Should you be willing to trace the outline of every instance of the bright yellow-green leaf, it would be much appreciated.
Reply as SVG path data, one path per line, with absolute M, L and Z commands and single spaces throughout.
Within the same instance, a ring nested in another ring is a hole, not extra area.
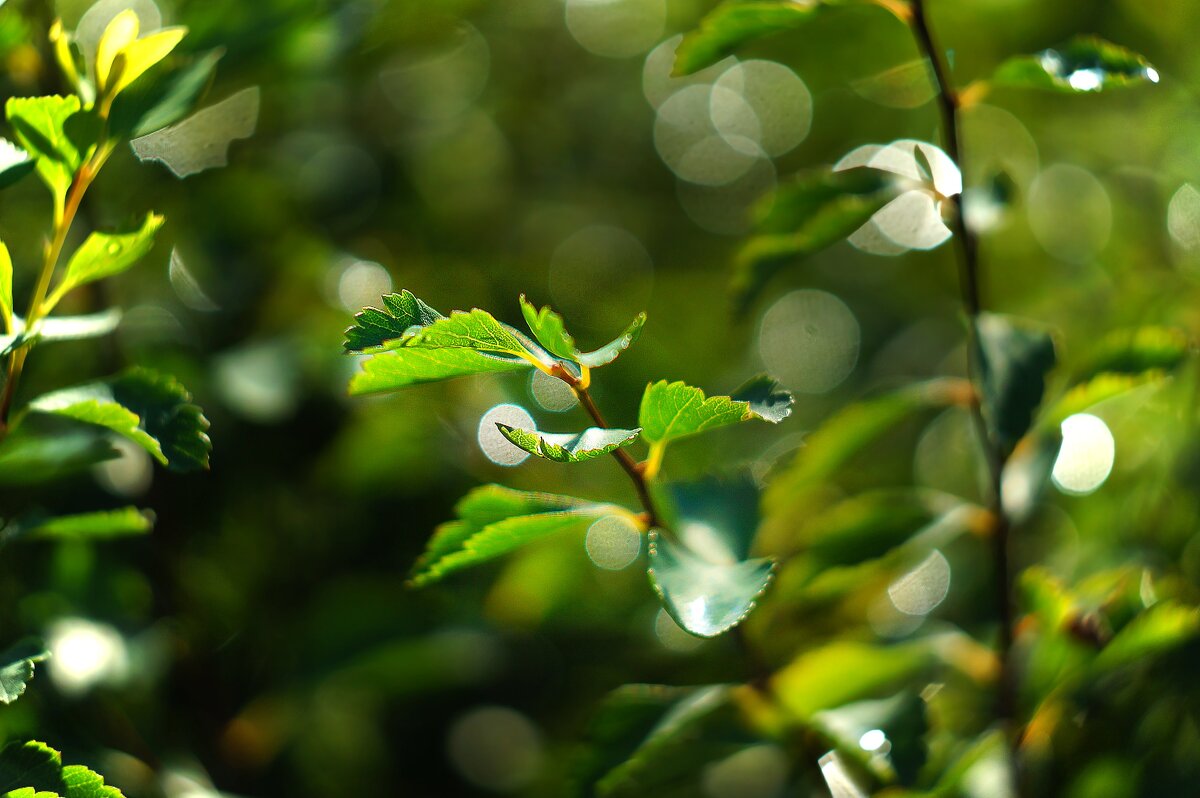
M 82 110 L 79 98 L 75 96 L 52 96 L 37 97 L 12 97 L 6 103 L 6 114 L 23 148 L 35 158 L 37 169 L 43 180 L 60 201 L 65 195 L 88 150 L 95 142 L 94 120 Z
M 12 293 L 13 269 L 10 254 L 6 245 L 0 241 L 0 317 L 4 321 L 4 332 L 12 332 L 13 298 Z
M 111 88 L 113 95 L 121 92 L 152 67 L 161 61 L 180 43 L 188 30 L 184 27 L 169 27 L 148 35 L 131 43 L 115 57 L 113 67 L 117 76 Z
M 126 233 L 110 233 L 92 232 L 70 259 L 64 277 L 49 299 L 48 304 L 51 308 L 68 292 L 80 286 L 127 270 L 148 253 L 153 246 L 155 234 L 164 222 L 164 217 L 150 212 L 138 230 Z
M 109 87 L 117 56 L 136 40 L 140 31 L 140 21 L 135 11 L 127 9 L 114 17 L 108 24 L 98 44 L 95 63 L 95 71 L 97 88 L 103 94 Z

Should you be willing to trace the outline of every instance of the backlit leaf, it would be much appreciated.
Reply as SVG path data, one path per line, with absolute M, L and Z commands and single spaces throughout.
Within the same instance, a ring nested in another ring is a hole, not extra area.
M 565 360 L 577 361 L 579 354 L 573 337 L 567 332 L 563 317 L 548 306 L 538 309 L 521 294 L 519 301 L 523 315 L 530 330 L 541 345 L 552 354 Z
M 36 160 L 30 153 L 14 144 L 6 139 L 0 138 L 0 189 L 7 188 L 22 179 L 36 168 Z
M 251 87 L 238 92 L 222 101 L 199 111 L 180 122 L 132 140 L 129 145 L 140 161 L 156 161 L 162 163 L 177 177 L 181 178 L 227 164 L 229 148 L 233 141 L 252 137 L 257 126 L 261 99 L 259 87 Z
M 414 326 L 426 326 L 444 317 L 409 291 L 405 290 L 382 297 L 383 310 L 368 306 L 354 316 L 355 323 L 345 331 L 344 348 L 350 352 L 364 352 L 400 338 Z
M 1169 371 L 1181 364 L 1188 355 L 1191 347 L 1190 342 L 1185 332 L 1176 328 L 1152 326 L 1118 330 L 1106 335 L 1091 352 L 1077 378 L 1082 381 L 1103 373 L 1137 374 L 1148 371 L 1159 370 Z
M 815 713 L 861 700 L 886 696 L 916 677 L 933 662 L 929 651 L 922 643 L 900 644 L 890 646 L 844 641 L 835 641 L 801 654 L 772 678 L 772 688 L 783 708 L 799 719 L 811 718 Z
M 155 519 L 152 513 L 133 507 L 38 519 L 20 520 L 13 523 L 19 527 L 10 539 L 7 529 L 0 533 L 0 539 L 41 540 L 101 540 L 147 534 L 152 531 Z
M 1035 55 L 1017 56 L 1003 63 L 993 77 L 993 82 L 1000 85 L 1046 89 L 1070 93 L 1085 93 L 1160 81 L 1159 73 L 1144 57 L 1132 51 L 1094 36 L 1077 36 L 1061 47 L 1047 49 Z
M 0 703 L 9 704 L 15 701 L 25 692 L 27 683 L 34 677 L 35 665 L 49 657 L 49 653 L 39 641 L 25 640 L 11 646 L 0 654 Z
M 0 320 L 2 320 L 5 331 L 12 330 L 13 312 L 13 269 L 9 250 L 4 243 L 0 241 Z
M 1030 428 L 1035 410 L 1041 402 L 1044 393 L 1046 376 L 1055 365 L 1056 357 L 1053 341 L 1047 333 L 1006 317 L 995 314 L 984 313 L 977 318 L 979 367 L 981 378 L 981 404 L 990 434 L 1008 452 Z
M 637 341 L 646 322 L 647 318 L 645 313 L 640 313 L 619 336 L 607 344 L 591 352 L 580 353 L 578 360 L 580 364 L 589 368 L 597 368 L 610 364 L 626 349 Z
M 580 433 L 570 434 L 559 434 L 519 429 L 503 424 L 497 424 L 500 431 L 510 442 L 533 455 L 558 462 L 569 463 L 581 462 L 605 455 L 636 440 L 641 430 L 611 429 L 592 427 Z
M 688 75 L 719 61 L 744 44 L 759 38 L 799 27 L 809 20 L 821 7 L 819 0 L 726 0 L 703 18 L 697 29 L 685 35 L 677 49 L 673 75 L 678 76 Z
M 201 94 L 210 84 L 218 62 L 225 52 L 220 48 L 204 54 L 188 65 L 159 77 L 154 73 L 124 90 L 114 102 L 110 117 L 110 128 L 116 133 L 134 137 L 141 137 L 176 123 L 190 113 Z
M 70 258 L 64 276 L 49 299 L 51 306 L 72 290 L 82 285 L 120 273 L 130 268 L 148 253 L 153 246 L 155 235 L 164 222 L 164 217 L 150 212 L 139 229 L 126 233 L 112 233 L 92 232 Z
M 61 198 L 65 195 L 75 174 L 83 163 L 87 148 L 93 144 L 94 132 L 86 114 L 81 111 L 79 97 L 44 96 L 40 97 L 14 97 L 9 99 L 6 105 L 7 116 L 23 148 L 36 158 L 38 172 L 53 192 Z
M 702 432 L 757 418 L 776 424 L 790 413 L 790 396 L 771 387 L 767 388 L 766 378 L 758 378 L 748 386 L 753 403 L 727 396 L 706 397 L 702 390 L 680 382 L 659 381 L 648 386 L 643 396 L 639 412 L 639 422 L 645 439 L 652 444 L 662 444 Z

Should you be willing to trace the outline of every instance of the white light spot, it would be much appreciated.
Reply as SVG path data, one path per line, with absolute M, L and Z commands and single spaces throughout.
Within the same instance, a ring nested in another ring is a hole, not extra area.
M 891 255 L 910 250 L 928 250 L 936 248 L 950 238 L 952 233 L 942 219 L 940 203 L 931 192 L 918 189 L 905 192 L 880 209 L 867 224 L 849 238 L 850 243 L 861 250 L 874 254 Z M 878 239 L 876 233 L 880 234 L 887 240 L 883 247 L 875 246 Z
M 686 604 L 683 609 L 686 616 L 686 626 L 694 628 L 704 628 L 707 623 L 706 615 L 707 607 L 706 599 L 702 596 L 698 596 Z
M 1158 71 L 1152 67 L 1147 67 L 1145 70 L 1145 74 L 1148 80 L 1154 83 L 1158 83 L 1160 80 L 1160 75 Z
M 835 751 L 830 751 L 821 757 L 818 762 L 820 769 L 830 791 L 830 798 L 867 798 L 866 794 L 855 783 L 842 762 L 840 755 Z
M 860 328 L 851 310 L 834 295 L 818 290 L 799 290 L 786 295 L 776 302 L 763 316 L 758 342 L 759 352 L 768 371 L 786 386 L 799 392 L 818 394 L 828 392 L 844 381 L 857 363 L 860 345 Z
M 713 104 L 713 122 L 722 134 L 739 133 L 753 138 L 767 155 L 779 156 L 793 149 L 807 137 L 811 126 L 813 108 L 812 97 L 803 80 L 787 67 L 774 61 L 753 60 L 734 65 L 725 71 L 714 85 Z M 740 104 L 726 103 L 719 108 L 717 90 L 726 90 L 739 98 Z M 756 134 L 752 136 L 741 131 L 742 127 L 755 129 Z
M 948 562 L 940 551 L 934 550 L 929 556 L 909 572 L 895 581 L 888 587 L 888 595 L 896 609 L 908 615 L 921 616 L 926 615 L 938 606 L 948 594 L 951 578 L 951 570 Z
M 532 373 L 530 379 L 530 393 L 539 406 L 546 411 L 555 412 L 563 412 L 572 408 L 578 404 L 578 399 L 570 387 L 562 380 L 535 369 Z
M 714 186 L 729 184 L 746 174 L 764 155 L 755 137 L 761 134 L 756 115 L 740 95 L 728 89 L 693 84 L 675 93 L 659 107 L 654 126 L 654 147 L 663 161 L 680 179 L 701 185 Z M 714 108 L 725 129 L 723 133 L 714 122 Z
M 1098 69 L 1080 69 L 1071 73 L 1067 79 L 1071 87 L 1078 91 L 1097 91 L 1102 88 L 1104 81 L 1104 75 L 1102 71 Z
M 219 395 L 226 405 L 237 414 L 251 421 L 264 424 L 280 422 L 291 416 L 299 403 L 300 377 L 293 347 L 286 341 L 254 342 L 222 353 L 214 359 L 214 382 Z
M 706 798 L 775 798 L 781 794 L 787 778 L 789 767 L 787 756 L 774 744 L 760 744 L 746 748 L 705 767 L 702 778 L 702 786 Z
M 1190 184 L 1185 183 L 1173 195 L 1168 206 L 1167 223 L 1169 234 L 1179 245 L 1188 250 L 1200 249 L 1200 191 Z
M 1028 219 L 1036 240 L 1052 255 L 1067 262 L 1086 263 L 1096 256 L 1108 243 L 1112 224 L 1112 206 L 1107 190 L 1091 172 L 1076 166 L 1065 164 L 1057 164 L 1049 167 L 1036 177 L 1030 189 L 1027 205 Z
M 473 710 L 459 718 L 450 729 L 446 745 L 450 760 L 465 779 L 475 785 L 487 789 L 505 792 L 515 791 L 527 786 L 537 777 L 543 766 L 545 760 L 540 732 L 524 715 L 510 709 L 501 707 L 482 707 Z
M 654 626 L 655 635 L 664 648 L 679 653 L 691 652 L 703 644 L 704 640 L 690 634 L 680 627 L 665 609 L 660 609 L 656 616 Z
M 520 406 L 512 404 L 500 404 L 488 410 L 480 420 L 477 432 L 477 438 L 480 449 L 489 460 L 498 465 L 509 467 L 519 465 L 529 458 L 529 454 L 513 444 L 503 436 L 496 425 L 501 423 L 514 427 L 530 430 L 536 430 L 536 423 L 530 414 Z
M 129 664 L 125 641 L 117 630 L 110 625 L 97 623 L 83 618 L 65 618 L 54 623 L 49 630 L 47 646 L 51 653 L 49 672 L 52 680 L 61 691 L 68 694 L 81 694 L 97 684 L 117 682 L 127 675 Z
M 642 537 L 638 530 L 628 518 L 613 515 L 600 518 L 589 527 L 585 540 L 585 547 L 589 557 L 596 566 L 607 570 L 622 570 L 636 561 L 641 550 Z
M 112 494 L 127 498 L 133 498 L 145 494 L 152 484 L 154 472 L 154 465 L 149 454 L 140 446 L 125 438 L 112 440 L 112 445 L 120 453 L 116 458 L 100 462 L 93 467 L 93 473 L 99 484 Z
M 882 730 L 877 729 L 873 729 L 862 734 L 859 740 L 859 747 L 865 751 L 872 752 L 878 751 L 884 747 L 888 742 L 886 735 Z
M 565 13 L 566 26 L 579 45 L 593 54 L 613 58 L 626 58 L 646 52 L 659 40 L 665 27 L 667 12 L 666 0 L 566 0 Z
M 704 83 L 709 84 L 738 61 L 735 57 L 729 56 L 718 63 L 687 76 L 677 77 L 672 76 L 677 48 L 683 37 L 681 33 L 662 42 L 647 55 L 643 69 L 643 92 L 646 99 L 652 107 L 657 108 L 674 93 L 687 86 Z
M 1115 441 L 1111 432 L 1103 420 L 1091 414 L 1076 414 L 1063 421 L 1061 427 L 1063 441 L 1052 471 L 1052 478 L 1056 486 L 1065 493 L 1079 495 L 1091 493 L 1100 487 L 1111 473 L 1115 458 Z
M 379 306 L 383 295 L 390 293 L 393 287 L 393 281 L 387 270 L 378 263 L 361 260 L 347 259 L 343 265 L 338 281 L 337 295 L 340 303 L 348 311 L 354 313 L 368 306 Z

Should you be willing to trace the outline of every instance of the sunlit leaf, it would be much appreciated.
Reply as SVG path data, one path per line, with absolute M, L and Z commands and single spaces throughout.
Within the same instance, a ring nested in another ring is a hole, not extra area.
M 34 678 L 35 664 L 43 661 L 49 657 L 49 653 L 40 641 L 25 640 L 11 646 L 0 654 L 0 703 L 9 704 L 17 700 L 25 691 L 28 682 Z
M 97 428 L 60 417 L 31 414 L 21 420 L 0 443 L 0 485 L 29 485 L 47 482 L 79 471 L 96 463 L 111 459 L 118 455 L 107 436 Z
M 1070 93 L 1098 92 L 1106 89 L 1158 82 L 1160 77 L 1156 69 L 1142 56 L 1132 51 L 1094 36 L 1077 36 L 1061 47 L 1047 49 L 1037 54 L 1014 57 L 1002 64 L 993 77 L 993 82 L 999 85 L 1047 89 Z
M 114 59 L 114 71 L 117 77 L 109 90 L 112 95 L 122 92 L 150 69 L 161 61 L 181 42 L 188 30 L 183 27 L 167 27 L 146 35 L 127 45 Z
M 0 138 L 0 189 L 7 188 L 22 179 L 35 169 L 36 159 L 28 152 L 4 138 Z
M 29 410 L 35 413 L 58 415 L 107 428 L 143 447 L 162 464 L 178 471 L 189 471 L 207 468 L 211 444 L 206 433 L 208 422 L 198 407 L 191 403 L 191 396 L 174 378 L 144 369 L 132 369 L 119 376 L 106 381 L 77 386 L 42 395 L 30 403 Z
M 715 637 L 736 626 L 753 610 L 759 597 L 765 592 L 773 576 L 774 562 L 769 559 L 758 558 L 739 561 L 718 561 L 702 555 L 654 530 L 650 539 L 648 572 L 653 586 L 671 617 L 684 629 L 698 637 Z
M 515 428 L 504 424 L 497 424 L 500 431 L 510 442 L 533 455 L 558 462 L 569 463 L 581 462 L 605 455 L 636 440 L 641 430 L 613 429 L 592 427 L 580 433 L 568 434 L 556 434 Z
M 120 324 L 123 314 L 119 308 L 112 308 L 97 313 L 80 316 L 52 316 L 41 320 L 32 334 L 41 342 L 51 342 L 85 340 L 106 335 L 116 330 Z
M 87 150 L 94 142 L 94 128 L 89 116 L 82 112 L 78 97 L 45 96 L 41 97 L 12 97 L 6 103 L 6 114 L 23 148 L 36 159 L 38 171 L 44 181 L 58 197 L 64 197 L 75 174 L 81 166 Z
M 414 566 L 410 582 L 415 586 L 424 586 L 458 570 L 487 562 L 535 541 L 560 533 L 584 529 L 599 517 L 616 513 L 629 514 L 625 510 L 609 505 L 593 503 L 572 497 L 543 493 L 518 491 L 497 485 L 487 485 L 469 492 L 456 506 L 457 519 L 440 525 L 428 543 L 426 551 Z
M 981 378 L 981 403 L 989 431 L 999 445 L 1009 451 L 1030 428 L 1035 411 L 1041 402 L 1045 388 L 1046 376 L 1056 363 L 1054 344 L 1050 336 L 1044 331 L 1000 315 L 984 313 L 977 318 L 979 367 Z
M 368 306 L 354 316 L 355 323 L 345 331 L 344 348 L 350 352 L 363 352 L 381 346 L 387 342 L 401 338 L 414 326 L 426 326 L 444 317 L 409 291 L 403 290 L 400 294 L 393 293 L 382 297 L 383 310 Z
M 119 509 L 60 516 L 19 519 L 11 523 L 16 529 L 5 528 L 0 534 L 1 540 L 101 540 L 147 534 L 153 529 L 155 519 L 153 513 L 133 507 L 125 507 Z
M 152 74 L 123 91 L 114 102 L 110 117 L 110 127 L 114 132 L 131 137 L 141 137 L 176 123 L 190 113 L 199 97 L 210 84 L 217 65 L 224 53 L 220 48 L 204 54 L 185 67 L 172 71 L 161 77 Z
M 659 381 L 648 386 L 643 396 L 639 412 L 639 422 L 645 439 L 652 444 L 662 444 L 702 432 L 754 419 L 777 423 L 790 413 L 790 395 L 778 390 L 773 382 L 768 386 L 764 378 L 758 378 L 749 385 L 750 395 L 756 402 L 740 400 L 727 396 L 706 397 L 702 390 L 680 382 Z
M 140 19 L 133 9 L 126 9 L 115 16 L 108 22 L 98 42 L 94 66 L 97 88 L 102 94 L 108 86 L 119 54 L 137 39 L 140 31 Z
M 717 62 L 745 43 L 770 35 L 799 27 L 809 20 L 821 7 L 819 0 L 726 0 L 702 19 L 697 29 L 685 35 L 677 49 L 673 74 L 677 76 L 688 75 Z
M 1076 376 L 1082 382 L 1103 373 L 1137 374 L 1157 370 L 1169 371 L 1181 364 L 1189 354 L 1191 344 L 1185 332 L 1176 328 L 1152 326 L 1118 330 L 1106 335 L 1091 352 L 1082 369 Z
M 1140 388 L 1161 383 L 1166 377 L 1165 372 L 1153 370 L 1135 374 L 1105 372 L 1073 387 L 1047 408 L 1040 419 L 1039 428 L 1045 432 L 1055 432 L 1060 424 L 1068 417 L 1087 410 L 1103 402 L 1122 396 Z
M 573 337 L 567 332 L 563 317 L 548 306 L 538 309 L 521 294 L 519 301 L 523 315 L 530 330 L 539 343 L 550 353 L 562 359 L 576 361 L 579 354 Z
M 257 126 L 260 106 L 260 91 L 257 86 L 241 91 L 214 105 L 210 106 L 175 124 L 132 140 L 129 145 L 140 161 L 161 161 L 173 174 L 181 178 L 227 164 L 229 147 L 233 141 L 252 137 Z
M 130 268 L 148 253 L 153 246 L 155 235 L 164 222 L 164 217 L 150 212 L 139 229 L 126 233 L 112 233 L 92 232 L 69 260 L 65 274 L 48 301 L 53 305 L 66 294 L 79 286 L 120 273 Z
M 1200 609 L 1164 601 L 1147 609 L 1122 628 L 1103 649 L 1097 659 L 1095 666 L 1100 673 L 1128 665 L 1138 663 L 1187 643 L 1200 636 Z
M 732 286 L 739 311 L 745 311 L 771 277 L 787 264 L 799 262 L 844 239 L 865 223 L 894 196 L 885 179 L 876 172 L 834 173 L 827 168 L 801 173 L 779 187 L 773 195 L 765 199 L 756 228 L 756 233 L 741 249 L 736 257 Z
M 888 695 L 915 678 L 933 663 L 928 647 L 918 643 L 884 646 L 845 641 L 835 641 L 801 654 L 773 677 L 772 687 L 782 706 L 797 718 L 811 718 L 815 713 L 853 702 Z
M 13 269 L 9 250 L 5 244 L 0 241 L 0 319 L 3 323 L 5 331 L 12 330 L 13 314 Z
M 626 349 L 637 341 L 646 322 L 647 318 L 645 313 L 640 313 L 620 335 L 612 341 L 596 350 L 579 354 L 578 362 L 582 365 L 591 368 L 598 368 L 612 363 Z
M 59 752 L 40 742 L 30 741 L 28 742 L 12 742 L 0 750 L 0 794 L 13 790 L 32 787 L 39 791 L 46 791 L 58 794 L 66 791 L 62 781 L 62 761 Z

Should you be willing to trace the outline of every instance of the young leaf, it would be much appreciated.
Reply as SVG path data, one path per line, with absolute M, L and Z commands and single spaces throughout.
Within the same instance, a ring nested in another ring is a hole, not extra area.
M 578 361 L 581 365 L 590 368 L 598 368 L 612 363 L 626 349 L 638 340 L 647 318 L 645 312 L 639 314 L 617 338 L 600 348 L 591 352 L 578 354 Z
M 664 445 L 669 442 L 705 431 L 757 418 L 776 424 L 790 413 L 791 395 L 776 390 L 773 382 L 766 388 L 765 378 L 758 378 L 747 386 L 754 402 L 727 396 L 706 397 L 702 390 L 679 382 L 670 383 L 665 380 L 650 384 L 644 393 L 639 412 L 639 424 L 644 438 L 653 445 Z
M 27 683 L 34 677 L 35 664 L 43 661 L 49 657 L 49 653 L 39 641 L 23 640 L 0 653 L 0 703 L 9 704 L 15 701 L 25 692 Z
M 409 291 L 404 289 L 400 294 L 393 293 L 382 297 L 383 310 L 368 306 L 354 316 L 354 324 L 345 331 L 344 349 L 349 352 L 364 352 L 382 346 L 388 342 L 402 338 L 412 327 L 428 325 L 444 317 Z
M 1053 90 L 1068 93 L 1084 93 L 1148 83 L 1158 83 L 1160 76 L 1156 69 L 1142 56 L 1132 51 L 1094 36 L 1077 36 L 1061 47 L 1048 49 L 1037 54 L 1014 57 L 1002 64 L 993 77 L 993 82 L 999 85 Z
M 610 505 L 590 503 L 573 497 L 513 490 L 495 484 L 474 489 L 455 506 L 458 519 L 441 525 L 430 540 L 425 553 L 414 566 L 411 578 L 412 586 L 425 586 L 455 571 L 489 561 L 537 540 L 559 533 L 586 528 L 597 518 L 613 514 L 629 514 L 626 510 Z
M 52 307 L 68 292 L 82 285 L 123 272 L 132 266 L 148 253 L 153 246 L 155 235 L 164 222 L 164 217 L 150 212 L 139 229 L 128 233 L 91 233 L 70 259 L 64 276 L 48 301 Z
M 58 198 L 64 197 L 90 146 L 93 142 L 89 122 L 85 120 L 78 97 L 44 96 L 40 97 L 12 97 L 6 104 L 7 117 L 24 149 L 36 159 L 38 173 Z
M 14 184 L 32 172 L 36 165 L 36 160 L 26 151 L 6 139 L 0 138 L 0 189 L 6 188 Z
M 683 545 L 661 536 L 657 531 L 651 531 L 648 573 L 653 586 L 671 617 L 684 629 L 694 635 L 707 638 L 718 636 L 740 623 L 755 608 L 757 599 L 765 592 L 773 576 L 774 562 L 769 559 L 752 559 L 730 562 L 715 562 L 700 555 Z
M 820 0 L 726 0 L 702 19 L 697 29 L 685 35 L 677 49 L 673 75 L 678 76 L 689 75 L 719 61 L 743 44 L 762 37 L 799 27 L 809 20 L 821 7 Z
M 1024 326 L 1012 319 L 995 314 L 983 313 L 977 319 L 978 338 L 977 349 L 981 379 L 981 403 L 990 433 L 1005 450 L 1009 452 L 1030 428 L 1035 410 L 1042 400 L 1047 373 L 1054 367 L 1056 359 L 1053 341 L 1046 332 Z
M 563 317 L 548 306 L 538 309 L 521 294 L 519 301 L 523 315 L 530 330 L 541 345 L 552 354 L 564 360 L 577 361 L 579 354 L 573 338 L 566 330 Z
M 174 378 L 144 369 L 132 369 L 113 379 L 56 391 L 37 398 L 28 406 L 31 412 L 58 415 L 107 428 L 139 444 L 161 463 L 176 471 L 189 471 L 207 468 L 212 445 L 206 433 L 209 424 L 199 407 L 191 403 L 191 396 Z
M 6 332 L 10 331 L 15 332 L 13 325 L 13 269 L 8 247 L 0 241 L 0 319 L 3 323 L 3 328 Z
M 110 96 L 114 96 L 122 92 L 154 66 L 160 62 L 181 42 L 187 31 L 184 27 L 175 26 L 161 29 L 129 43 L 115 58 L 113 64 L 116 77 L 111 86 Z
M 496 424 L 504 437 L 520 448 L 536 456 L 558 462 L 569 463 L 581 462 L 605 455 L 636 440 L 641 430 L 611 429 L 593 427 L 577 434 L 558 434 L 520 429 L 503 424 Z

